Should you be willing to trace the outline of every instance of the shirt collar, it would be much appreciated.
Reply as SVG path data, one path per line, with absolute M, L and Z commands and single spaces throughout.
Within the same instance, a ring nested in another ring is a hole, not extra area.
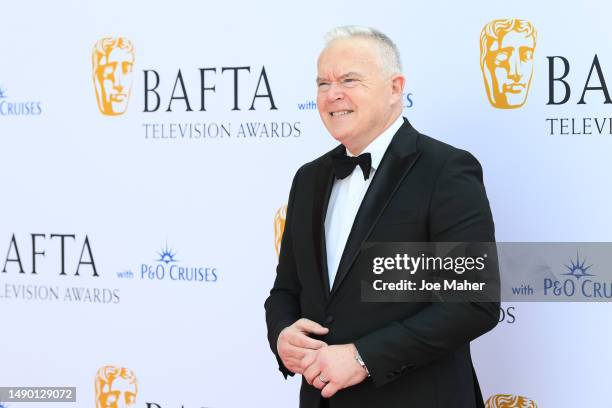
M 399 115 L 397 119 L 365 148 L 362 153 L 371 153 L 371 161 L 372 167 L 375 171 L 379 166 L 383 156 L 387 149 L 392 139 L 404 122 L 402 115 Z M 347 148 L 345 153 L 349 156 L 354 156 Z

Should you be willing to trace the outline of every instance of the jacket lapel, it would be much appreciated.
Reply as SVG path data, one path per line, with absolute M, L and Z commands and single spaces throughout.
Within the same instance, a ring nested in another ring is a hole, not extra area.
M 405 118 L 404 123 L 396 133 L 382 159 L 356 215 L 354 222 L 341 258 L 330 296 L 334 296 L 342 282 L 348 273 L 358 254 L 364 242 L 371 232 L 379 217 L 390 201 L 401 182 L 419 157 L 420 153 L 417 149 L 417 142 L 418 134 Z
M 321 279 L 323 286 L 323 290 L 326 300 L 330 295 L 330 288 L 325 237 L 325 219 L 334 179 L 333 168 L 331 159 L 331 155 L 345 150 L 344 145 L 340 145 L 324 157 L 322 163 L 317 169 L 315 181 L 312 226 L 315 250 L 318 268 L 321 274 Z

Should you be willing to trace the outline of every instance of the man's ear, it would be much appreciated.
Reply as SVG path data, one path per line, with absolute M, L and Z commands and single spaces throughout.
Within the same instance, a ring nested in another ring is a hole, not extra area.
M 401 100 L 403 96 L 403 93 L 405 85 L 405 78 L 403 74 L 395 74 L 391 77 L 392 97 L 393 101 Z

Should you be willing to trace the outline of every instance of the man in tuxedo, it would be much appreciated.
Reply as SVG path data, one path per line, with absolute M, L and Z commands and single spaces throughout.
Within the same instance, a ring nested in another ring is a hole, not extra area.
M 338 147 L 300 168 L 293 179 L 275 282 L 265 305 L 269 343 L 284 376 L 302 374 L 300 407 L 351 407 L 470 408 L 484 405 L 471 360 L 469 342 L 493 328 L 498 323 L 499 305 L 495 302 L 361 302 L 360 275 L 354 271 L 354 263 L 365 242 L 494 242 L 494 227 L 478 161 L 470 154 L 419 133 L 402 116 L 404 83 L 397 47 L 385 34 L 371 28 L 350 26 L 337 28 L 328 34 L 328 41 L 318 60 L 317 105 L 322 120 L 329 133 L 340 143 Z

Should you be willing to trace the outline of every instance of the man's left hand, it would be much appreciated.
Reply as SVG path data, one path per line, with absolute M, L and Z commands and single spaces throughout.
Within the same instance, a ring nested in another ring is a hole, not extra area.
M 339 390 L 358 384 L 368 377 L 365 369 L 356 361 L 357 350 L 353 343 L 344 345 L 335 345 L 323 347 L 318 350 L 305 356 L 302 360 L 303 375 L 308 383 L 317 388 L 322 390 L 321 395 L 326 398 L 333 396 Z

